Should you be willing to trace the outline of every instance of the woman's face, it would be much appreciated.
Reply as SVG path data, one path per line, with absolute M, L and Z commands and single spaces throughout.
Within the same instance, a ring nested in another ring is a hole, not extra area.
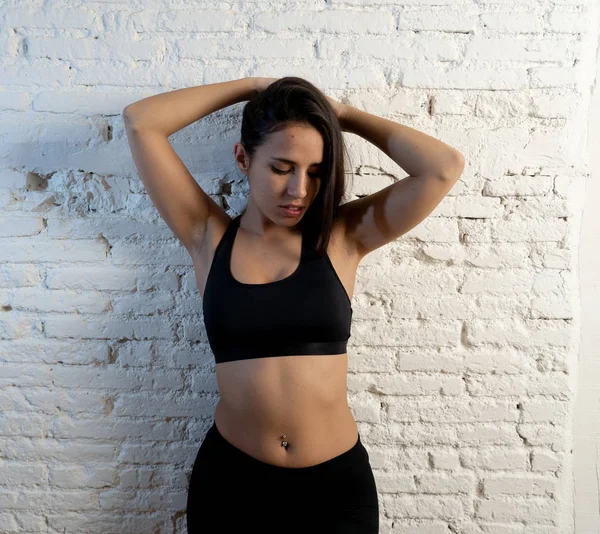
M 249 169 L 247 156 L 241 144 L 236 142 L 235 151 L 236 161 L 239 167 L 248 177 L 250 188 L 249 202 L 254 202 L 265 216 L 275 222 L 298 223 L 304 215 L 318 193 L 321 185 L 321 175 L 324 143 L 320 133 L 309 125 L 294 125 L 269 135 L 269 141 L 258 148 L 255 153 Z M 288 204 L 300 205 L 305 207 L 299 215 L 292 217 L 287 216 L 281 206 Z

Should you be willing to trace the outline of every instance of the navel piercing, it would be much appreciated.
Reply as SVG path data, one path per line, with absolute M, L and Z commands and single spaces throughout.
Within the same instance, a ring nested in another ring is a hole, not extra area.
M 285 442 L 286 435 L 284 434 L 280 437 L 284 439 L 284 441 L 282 441 L 281 446 L 285 447 L 287 451 L 288 446 L 288 442 L 286 440 Z

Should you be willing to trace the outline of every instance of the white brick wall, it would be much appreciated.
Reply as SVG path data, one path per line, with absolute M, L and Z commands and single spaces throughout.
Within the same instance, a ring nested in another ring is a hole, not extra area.
M 355 311 L 350 347 L 349 402 L 370 455 L 380 494 L 382 534 L 573 534 L 572 476 L 572 422 L 580 326 L 576 261 L 587 166 L 586 123 L 600 19 L 597 0 L 449 0 L 282 2 L 259 0 L 240 2 L 86 2 L 7 0 L 0 8 L 0 508 L 1 534 L 61 532 L 123 532 L 184 533 L 188 477 L 200 441 L 211 422 L 218 392 L 191 260 L 157 213 L 136 174 L 120 117 L 125 105 L 157 92 L 250 76 L 304 76 L 333 97 L 429 133 L 458 149 L 468 162 L 460 181 L 427 220 L 397 241 L 367 256 L 359 268 L 353 304 Z M 233 216 L 245 206 L 246 184 L 235 171 L 230 147 L 237 140 L 242 102 L 172 135 L 174 146 L 201 186 Z M 354 195 L 369 194 L 406 175 L 390 159 L 358 136 L 345 134 L 350 148 Z M 218 135 L 209 143 L 199 141 L 209 133 Z
M 596 200 L 600 193 L 600 153 L 592 149 L 591 154 L 591 176 L 586 188 L 585 203 L 582 220 L 579 256 L 580 289 L 582 322 L 581 327 L 581 341 L 579 359 L 579 376 L 573 432 L 573 468 L 575 488 L 574 510 L 576 532 L 595 533 L 600 531 L 600 435 L 599 431 L 600 415 L 600 346 L 598 342 L 600 329 L 600 256 L 597 245 L 600 232 L 600 214 L 596 208 Z M 589 128 L 589 147 L 596 147 L 600 141 L 600 88 L 596 82 L 590 107 Z M 597 57 L 597 80 L 600 76 L 600 53 Z

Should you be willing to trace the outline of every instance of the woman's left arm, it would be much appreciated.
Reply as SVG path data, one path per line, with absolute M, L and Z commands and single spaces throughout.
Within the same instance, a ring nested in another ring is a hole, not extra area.
M 398 123 L 366 112 L 346 104 L 340 104 L 342 108 L 338 116 L 343 130 L 359 135 L 376 146 L 398 164 L 404 171 L 413 176 L 429 176 L 438 175 L 442 177 L 454 178 L 460 176 L 464 165 L 464 159 L 461 153 L 439 140 L 415 129 Z
M 365 255 L 405 234 L 425 219 L 438 205 L 458 180 L 463 171 L 465 163 L 464 158 L 457 150 L 426 134 L 414 129 L 360 110 L 345 104 L 339 117 L 342 129 L 358 135 L 371 142 L 397 163 L 397 164 L 410 175 L 376 192 L 345 203 L 340 207 L 340 217 L 344 222 L 347 248 L 361 260 Z

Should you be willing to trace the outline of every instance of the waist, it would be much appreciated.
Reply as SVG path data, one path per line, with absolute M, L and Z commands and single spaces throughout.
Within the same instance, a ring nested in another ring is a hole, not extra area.
M 259 358 L 221 363 L 216 366 L 220 397 L 215 413 L 215 421 L 219 430 L 228 441 L 242 451 L 267 463 L 278 465 L 296 466 L 313 465 L 317 460 L 334 456 L 356 442 L 358 430 L 347 402 L 347 373 L 348 353 Z M 282 447 L 281 435 L 286 435 L 289 448 Z
M 296 407 L 287 411 L 281 409 L 273 411 L 258 411 L 254 412 L 246 407 L 241 411 L 230 406 L 222 398 L 216 406 L 214 419 L 219 431 L 228 442 L 245 454 L 266 463 L 283 467 L 307 467 L 322 463 L 347 451 L 357 443 L 358 428 L 346 401 L 327 405 L 322 409 Z
M 348 355 L 344 354 L 299 355 L 259 358 L 220 363 L 216 365 L 216 375 L 221 401 L 227 405 L 229 412 L 243 418 L 253 419 L 256 414 L 260 414 L 258 423 L 267 420 L 278 426 L 286 421 L 304 419 L 315 411 L 329 411 L 338 409 L 347 403 L 347 377 Z

